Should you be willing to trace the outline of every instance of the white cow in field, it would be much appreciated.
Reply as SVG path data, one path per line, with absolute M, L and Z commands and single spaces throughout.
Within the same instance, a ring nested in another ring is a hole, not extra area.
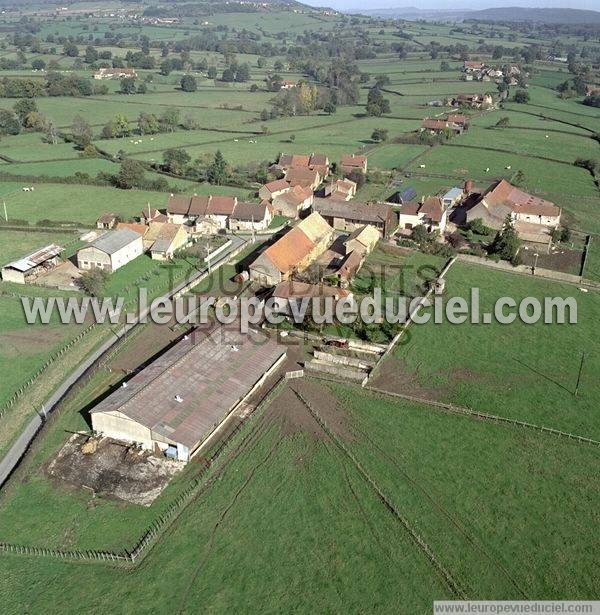
M 427 167 L 425 166 L 427 165 L 423 164 L 418 165 L 423 169 Z
M 30 192 L 30 188 L 28 187 L 24 187 L 21 189 L 25 192 Z
M 511 165 L 509 165 L 505 167 L 506 170 L 510 170 L 511 169 Z
M 486 174 L 487 173 L 491 170 L 490 169 L 488 166 L 485 170 Z

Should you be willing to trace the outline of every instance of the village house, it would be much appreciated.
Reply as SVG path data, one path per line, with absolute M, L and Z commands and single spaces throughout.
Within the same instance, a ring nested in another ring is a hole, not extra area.
M 272 204 L 273 215 L 278 215 L 296 219 L 298 218 L 301 212 L 306 211 L 312 206 L 314 198 L 314 192 L 309 188 L 304 188 L 300 186 L 288 187 L 287 191 L 279 194 L 273 199 Z
M 381 238 L 379 231 L 373 226 L 368 224 L 355 229 L 344 241 L 344 246 L 347 254 L 355 251 L 363 256 L 364 256 L 372 252 Z
M 289 191 L 291 187 L 288 181 L 282 178 L 282 179 L 275 180 L 264 185 L 259 189 L 259 197 L 263 200 L 271 201 L 278 196 L 284 193 Z
M 298 85 L 296 82 L 288 80 L 283 80 L 281 83 L 281 88 L 279 89 L 285 90 L 289 90 L 298 87 Z
M 144 253 L 142 235 L 130 229 L 109 230 L 93 242 L 77 251 L 77 265 L 79 269 L 87 270 L 99 268 L 112 273 Z
M 306 283 L 291 279 L 278 283 L 273 291 L 272 298 L 272 308 L 273 312 L 285 314 L 290 316 L 294 314 L 293 307 L 295 307 L 295 313 L 301 313 L 301 306 L 304 299 L 317 299 L 325 300 L 326 298 L 330 298 L 332 309 L 335 309 L 335 303 L 342 299 L 352 298 L 352 293 L 339 287 L 334 287 L 323 284 L 314 284 Z
M 332 242 L 334 237 L 334 231 L 318 213 L 313 212 L 260 254 L 249 266 L 249 273 L 250 279 L 264 286 L 273 286 L 289 278 L 293 272 L 301 272 L 311 265 L 326 250 Z
M 446 133 L 461 134 L 463 130 L 463 126 L 454 123 L 446 120 L 430 118 L 426 118 L 421 122 L 420 132 L 428 132 L 431 134 L 442 134 Z
M 464 132 L 465 131 L 468 130 L 469 124 L 469 117 L 463 114 L 448 114 L 446 120 L 451 123 L 460 126 Z
M 202 195 L 187 196 L 179 195 L 171 195 L 167 205 L 167 217 L 169 222 L 175 224 L 183 224 L 193 227 L 196 232 L 203 230 L 209 232 L 226 229 L 231 215 L 237 202 L 237 197 Z
M 480 94 L 477 93 L 473 94 L 460 94 L 455 97 L 453 101 L 455 105 L 473 108 L 485 108 L 489 107 L 493 104 L 493 100 L 491 94 Z
M 28 254 L 17 260 L 7 264 L 2 267 L 2 280 L 6 282 L 10 282 L 18 284 L 26 284 L 34 282 L 36 278 L 54 268 L 60 264 L 60 255 L 62 248 L 55 244 L 51 244 Z
M 345 179 L 338 179 L 328 184 L 324 187 L 322 197 L 336 199 L 344 201 L 348 201 L 355 197 L 357 190 L 357 184 L 351 180 Z
M 291 187 L 298 186 L 309 189 L 313 191 L 316 190 L 324 178 L 317 169 L 296 168 L 291 168 L 286 173 L 285 179 Z
M 281 154 L 278 163 L 271 169 L 286 172 L 293 169 L 307 169 L 317 171 L 321 178 L 325 179 L 330 174 L 330 162 L 327 156 L 323 154 L 313 153 L 309 155 L 287 154 Z
M 482 71 L 485 66 L 484 62 L 473 60 L 465 60 L 463 64 L 463 71 L 465 72 Z
M 418 226 L 424 226 L 428 232 L 439 231 L 441 235 L 445 232 L 447 221 L 447 212 L 440 197 L 431 197 L 423 198 L 421 202 L 413 202 L 405 203 L 401 208 L 399 214 L 399 228 L 403 230 L 411 231 Z
M 118 214 L 112 213 L 104 213 L 97 219 L 96 224 L 97 229 L 109 230 L 116 227 L 119 220 Z
M 247 334 L 233 328 L 217 327 L 209 333 L 200 331 L 181 340 L 147 366 L 138 372 L 92 409 L 90 413 L 93 431 L 99 435 L 138 445 L 145 449 L 185 462 L 189 461 L 223 421 L 276 371 L 285 359 L 286 350 L 264 334 L 252 329 Z
M 345 175 L 349 174 L 353 171 L 357 170 L 365 174 L 367 173 L 368 164 L 366 156 L 362 155 L 348 154 L 342 155 L 340 167 L 343 174 Z
M 132 68 L 126 68 L 101 68 L 93 74 L 93 78 L 97 80 L 108 79 L 119 79 L 128 77 L 131 78 L 137 78 L 137 72 Z
M 541 235 L 548 235 L 551 230 L 559 226 L 561 215 L 561 209 L 553 203 L 544 199 L 529 194 L 513 186 L 505 180 L 500 180 L 488 188 L 480 197 L 474 206 L 467 211 L 467 224 L 476 219 L 481 219 L 486 226 L 498 230 L 502 228 L 508 215 L 514 220 L 516 229 L 522 234 L 530 236 Z
M 165 222 L 152 222 L 149 226 L 143 238 L 144 249 L 150 253 L 152 259 L 164 261 L 171 260 L 176 252 L 186 246 L 189 240 L 189 235 L 183 226 Z
M 270 224 L 272 219 L 271 207 L 268 202 L 264 201 L 260 203 L 237 202 L 229 219 L 229 229 L 236 231 L 259 231 L 266 230 Z
M 351 233 L 358 228 L 368 224 L 376 228 L 384 238 L 394 232 L 397 226 L 397 218 L 391 205 L 384 203 L 362 203 L 353 201 L 347 202 L 331 199 L 316 198 L 313 205 L 313 210 L 319 213 L 333 228 Z

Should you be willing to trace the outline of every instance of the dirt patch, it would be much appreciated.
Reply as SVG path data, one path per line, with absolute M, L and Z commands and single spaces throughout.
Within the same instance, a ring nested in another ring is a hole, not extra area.
M 536 266 L 538 267 L 575 275 L 579 275 L 581 270 L 583 254 L 582 250 L 572 250 L 561 247 L 553 248 L 549 254 L 544 253 L 545 247 L 534 244 L 527 244 L 525 248 L 520 251 L 523 264 L 530 267 Z
M 418 397 L 434 401 L 440 401 L 451 393 L 451 386 L 441 387 L 426 387 L 422 386 L 419 380 L 418 372 L 408 369 L 405 360 L 390 356 L 383 361 L 376 375 L 370 383 L 373 387 L 386 391 Z
M 173 476 L 184 467 L 182 463 L 157 456 L 109 439 L 94 440 L 82 435 L 74 434 L 63 447 L 54 460 L 48 465 L 47 472 L 50 477 L 97 494 L 108 495 L 130 503 L 148 506 L 158 497 Z M 85 453 L 86 448 L 94 452 Z
M 346 412 L 325 384 L 321 384 L 317 381 L 301 378 L 289 381 L 283 390 L 267 409 L 265 415 L 266 420 L 277 423 L 281 428 L 283 435 L 291 436 L 302 433 L 314 440 L 329 441 L 329 437 L 295 392 L 296 390 L 314 408 L 334 433 L 339 437 L 349 441 L 353 441 L 353 435 L 349 428 L 349 418 Z

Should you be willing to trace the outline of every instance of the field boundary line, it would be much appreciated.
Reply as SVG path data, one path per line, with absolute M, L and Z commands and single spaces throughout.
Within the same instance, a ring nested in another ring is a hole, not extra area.
M 405 529 L 413 541 L 424 554 L 444 581 L 453 594 L 466 600 L 466 594 L 454 578 L 451 573 L 439 560 L 428 545 L 410 523 L 391 501 L 367 472 L 353 454 L 337 436 L 311 404 L 295 389 L 291 387 L 292 391 L 305 406 L 313 417 L 338 448 L 348 457 L 363 478 L 370 486 L 385 506 L 398 520 Z
M 503 423 L 514 426 L 525 428 L 542 433 L 555 436 L 561 438 L 565 438 L 578 444 L 585 444 L 600 447 L 600 441 L 583 436 L 519 420 L 483 412 L 465 406 L 461 406 L 446 402 L 440 402 L 422 397 L 389 391 L 370 385 L 368 385 L 363 388 L 377 394 L 393 397 L 415 402 L 432 407 L 445 412 L 466 416 L 498 423 Z

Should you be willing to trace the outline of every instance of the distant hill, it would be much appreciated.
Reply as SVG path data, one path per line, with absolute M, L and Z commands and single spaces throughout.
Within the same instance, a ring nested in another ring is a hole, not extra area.
M 422 9 L 414 7 L 400 7 L 384 9 L 370 9 L 358 12 L 366 15 L 411 20 L 423 19 L 430 20 L 462 21 L 467 20 L 517 22 L 533 22 L 574 24 L 578 23 L 595 24 L 600 24 L 600 12 L 595 11 L 563 8 L 536 8 L 514 7 L 503 7 L 474 10 L 465 9 L 449 10 Z
M 595 23 L 600 24 L 600 12 L 596 11 L 564 8 L 535 8 L 508 7 L 504 8 L 492 8 L 475 11 L 472 11 L 464 18 L 489 21 L 526 22 L 559 23 L 567 24 L 586 23 L 586 24 Z

